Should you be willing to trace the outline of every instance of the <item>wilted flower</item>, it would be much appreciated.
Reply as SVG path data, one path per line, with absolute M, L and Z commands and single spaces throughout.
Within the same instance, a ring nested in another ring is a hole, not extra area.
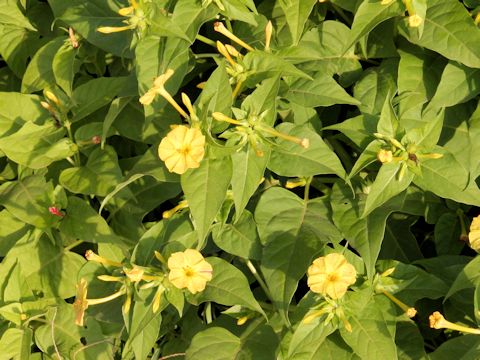
M 470 230 L 468 236 L 469 241 L 469 245 L 472 249 L 476 251 L 480 251 L 480 215 L 474 218 L 473 218 L 472 222 L 470 226 Z
M 180 125 L 173 128 L 161 142 L 158 151 L 160 159 L 165 162 L 167 169 L 171 172 L 182 174 L 191 168 L 198 168 L 204 156 L 205 137 L 198 128 L 192 128 L 182 125 Z
M 135 282 L 140 282 L 142 279 L 144 274 L 144 270 L 141 268 L 137 266 L 134 266 L 132 269 L 124 268 L 124 272 L 130 280 L 130 281 Z
M 343 255 L 336 253 L 332 253 L 322 257 L 320 257 L 314 260 L 312 265 L 308 269 L 307 273 L 308 277 L 308 285 L 312 292 L 319 293 L 325 296 L 326 295 L 333 299 L 338 299 L 344 296 L 349 286 L 355 283 L 357 274 L 354 266 L 347 262 L 347 260 Z
M 171 255 L 168 260 L 168 268 L 170 269 L 169 280 L 174 286 L 180 289 L 186 288 L 193 294 L 203 291 L 206 287 L 206 283 L 212 279 L 213 268 L 203 257 L 199 251 L 192 249 L 188 249 L 183 252 L 176 252 Z

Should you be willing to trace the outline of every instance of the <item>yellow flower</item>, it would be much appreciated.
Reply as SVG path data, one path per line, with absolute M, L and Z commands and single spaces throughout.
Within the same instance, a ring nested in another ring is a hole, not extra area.
M 392 151 L 383 149 L 381 149 L 377 154 L 377 159 L 382 163 L 389 163 L 393 160 L 393 156 Z
M 423 23 L 424 19 L 420 16 L 417 14 L 415 14 L 408 17 L 408 22 L 410 27 L 418 27 Z
M 85 311 L 88 307 L 87 292 L 87 281 L 83 277 L 76 286 L 76 296 L 75 300 L 73 304 L 73 308 L 75 313 L 75 324 L 79 326 L 83 326 L 84 322 L 84 315 Z
M 188 249 L 183 252 L 176 252 L 171 255 L 168 260 L 168 268 L 170 269 L 169 280 L 174 286 L 180 289 L 186 288 L 193 294 L 203 291 L 206 287 L 206 283 L 212 279 L 213 268 L 203 257 L 199 251 L 192 249 Z
M 205 137 L 198 128 L 192 128 L 182 125 L 180 125 L 173 128 L 161 142 L 158 151 L 160 159 L 165 162 L 167 169 L 171 172 L 182 174 L 191 168 L 198 168 L 204 156 Z
M 130 280 L 130 281 L 135 282 L 140 282 L 143 278 L 144 274 L 144 270 L 142 268 L 135 266 L 132 269 L 124 268 L 124 272 Z
M 308 269 L 308 285 L 312 292 L 319 293 L 325 296 L 326 295 L 333 299 L 338 299 L 344 296 L 349 286 L 355 283 L 356 279 L 356 271 L 353 265 L 349 264 L 343 255 L 336 253 L 331 253 L 324 257 L 320 257 L 314 260 L 312 265 Z
M 480 251 L 480 215 L 474 218 L 473 218 L 472 222 L 470 226 L 470 230 L 468 236 L 469 241 L 469 245 L 472 249 L 476 251 Z

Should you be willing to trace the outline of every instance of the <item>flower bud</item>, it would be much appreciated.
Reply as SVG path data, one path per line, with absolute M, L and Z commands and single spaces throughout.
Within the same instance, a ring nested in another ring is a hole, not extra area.
M 417 14 L 415 14 L 408 17 L 408 23 L 410 27 L 418 27 L 423 23 L 424 19 L 420 16 Z
M 377 158 L 382 164 L 384 163 L 388 163 L 392 162 L 393 158 L 393 154 L 392 151 L 383 149 L 381 149 L 377 154 Z

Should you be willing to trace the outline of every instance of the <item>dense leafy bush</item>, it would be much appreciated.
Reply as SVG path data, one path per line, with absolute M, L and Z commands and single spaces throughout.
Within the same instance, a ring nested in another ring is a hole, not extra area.
M 475 257 L 480 248 L 480 190 L 476 181 L 480 173 L 480 33 L 479 0 L 176 0 L 0 0 L 0 345 L 0 359 L 284 359 L 480 359 L 480 257 Z

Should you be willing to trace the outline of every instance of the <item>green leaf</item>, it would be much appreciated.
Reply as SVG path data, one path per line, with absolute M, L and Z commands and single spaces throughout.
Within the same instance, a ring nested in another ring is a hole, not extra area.
M 215 352 L 215 360 L 231 360 L 233 354 L 235 358 L 240 351 L 241 347 L 241 340 L 236 336 L 227 330 L 219 327 L 212 327 L 198 333 L 193 338 L 191 343 L 186 352 L 185 356 L 186 360 L 203 360 L 210 357 Z
M 401 0 L 393 0 L 384 5 L 380 1 L 372 0 L 367 0 L 362 2 L 356 11 L 352 27 L 351 35 L 349 45 L 345 48 L 348 49 L 362 37 L 367 34 L 380 23 L 390 18 L 401 15 L 405 12 L 405 7 Z
M 135 79 L 129 76 L 130 77 L 104 77 L 91 80 L 77 87 L 72 94 L 72 100 L 74 107 L 72 110 L 74 114 L 72 121 L 79 121 L 100 108 L 108 104 L 117 96 L 132 96 L 137 94 Z
M 279 2 L 282 9 L 286 17 L 286 19 L 292 38 L 293 45 L 297 45 L 302 35 L 304 27 L 313 8 L 317 1 L 315 0 L 280 0 Z
M 420 38 L 416 29 L 408 27 L 405 21 L 400 27 L 401 33 L 411 42 L 437 52 L 451 60 L 457 61 L 469 67 L 476 68 L 480 68 L 480 50 L 477 45 L 480 40 L 480 31 L 471 19 L 470 15 L 462 4 L 455 0 L 428 0 L 428 6 L 424 23 L 423 35 Z
M 228 253 L 248 259 L 253 259 L 257 260 L 261 259 L 261 254 L 262 250 L 253 216 L 249 211 L 245 210 L 234 223 L 217 225 L 213 229 L 213 239 L 216 245 Z
M 22 329 L 14 328 L 10 328 L 5 331 L 2 335 L 0 339 L 0 347 L 2 350 L 2 354 L 0 354 L 0 359 L 4 360 L 15 359 L 28 360 L 30 357 L 30 347 L 32 340 L 33 336 L 33 332 L 29 327 Z
M 19 240 L 30 230 L 30 227 L 22 221 L 13 216 L 8 210 L 5 209 L 0 212 L 0 256 L 4 257 L 7 253 L 15 244 Z
M 57 37 L 49 42 L 37 51 L 30 62 L 25 72 L 22 82 L 22 93 L 30 93 L 35 92 L 51 85 L 55 84 L 55 79 L 52 67 L 52 64 L 55 56 L 61 47 L 65 40 L 65 37 Z
M 446 360 L 454 358 L 461 360 L 474 360 L 479 358 L 480 354 L 480 339 L 475 335 L 462 335 L 448 340 L 439 346 L 434 352 L 429 354 L 429 358 L 432 360 Z
M 65 188 L 74 193 L 85 194 L 95 194 L 101 196 L 105 196 L 122 180 L 122 176 L 115 151 L 112 147 L 105 147 L 104 151 L 97 147 L 90 155 L 85 166 L 70 168 L 62 171 L 58 180 Z
M 341 104 L 360 105 L 359 101 L 349 95 L 331 76 L 320 74 L 314 77 L 314 81 L 301 79 L 291 84 L 286 95 L 286 99 L 297 104 L 307 107 L 330 106 L 336 104 Z
M 473 69 L 454 62 L 449 62 L 443 71 L 441 79 L 434 96 L 428 106 L 439 108 L 450 106 L 465 102 L 473 98 L 480 93 L 480 69 Z
M 181 184 L 190 208 L 194 221 L 195 228 L 198 234 L 199 242 L 202 243 L 207 235 L 211 224 L 212 224 L 226 196 L 226 192 L 230 183 L 232 175 L 232 164 L 229 157 L 220 159 L 204 159 L 201 163 L 199 168 L 190 170 L 181 176 Z
M 251 291 L 247 280 L 244 274 L 239 269 L 220 258 L 210 257 L 206 259 L 213 266 L 213 275 L 212 280 L 207 283 L 206 289 L 193 298 L 194 303 L 198 304 L 209 301 L 213 301 L 219 304 L 230 306 L 233 305 L 241 305 L 258 312 L 265 316 L 265 313 L 256 300 Z
M 100 243 L 111 243 L 120 245 L 125 241 L 121 237 L 115 234 L 104 219 L 85 201 L 73 196 L 68 198 L 68 206 L 66 210 L 66 214 L 63 219 L 60 225 L 60 231 L 64 234 L 74 239 L 82 240 L 87 242 Z
M 33 27 L 29 20 L 25 17 L 21 10 L 16 1 L 12 1 L 4 0 L 0 5 L 0 24 L 7 25 L 12 25 L 30 30 L 32 31 L 36 31 L 35 27 Z
M 77 53 L 77 49 L 73 48 L 70 43 L 66 42 L 58 51 L 55 55 L 53 59 L 52 66 L 53 74 L 56 82 L 61 89 L 65 91 L 66 94 L 70 96 L 72 92 L 73 81 L 75 73 L 75 58 Z
M 255 216 L 261 241 L 265 246 L 261 264 L 261 268 L 273 299 L 276 307 L 284 312 L 283 316 L 287 318 L 286 313 L 298 282 L 304 275 L 312 259 L 327 242 L 337 243 L 340 239 L 340 235 L 330 220 L 330 210 L 324 199 L 319 198 L 305 202 L 293 193 L 283 188 L 274 187 L 263 193 L 255 211 Z
M 415 176 L 414 173 L 407 169 L 401 179 L 399 179 L 399 171 L 401 171 L 402 163 L 383 163 L 377 175 L 373 184 L 371 185 L 365 205 L 362 217 L 365 217 L 375 209 L 379 207 L 393 197 L 405 190 L 410 184 Z
M 360 292 L 351 293 L 348 299 L 348 312 L 350 316 L 348 318 L 353 330 L 350 332 L 343 328 L 340 329 L 341 336 L 357 355 L 362 359 L 378 359 L 382 358 L 389 359 L 397 359 L 397 351 L 396 346 L 388 327 L 382 311 L 378 306 L 375 301 L 371 301 L 371 296 L 370 289 L 366 289 Z
M 239 218 L 248 202 L 258 187 L 264 174 L 269 157 L 268 153 L 261 157 L 259 157 L 251 146 L 247 145 L 243 149 L 232 154 L 232 160 L 233 172 L 237 175 L 232 177 L 231 182 L 234 200 L 235 204 L 236 218 Z
M 277 145 L 273 147 L 269 162 L 267 166 L 269 169 L 281 176 L 310 176 L 322 174 L 335 174 L 344 180 L 346 177 L 346 173 L 340 161 L 337 156 L 324 142 L 322 138 L 307 125 L 295 126 L 292 124 L 284 123 L 277 127 L 278 131 L 300 138 L 305 138 L 309 140 L 309 147 L 305 149 L 297 143 L 278 138 Z
M 306 324 L 302 322 L 300 322 L 294 333 L 290 342 L 286 359 L 291 360 L 312 360 L 324 355 L 321 351 L 323 345 L 328 336 L 336 330 L 331 324 L 323 324 L 323 318 L 317 317 L 311 322 Z
M 6 155 L 10 159 L 21 165 L 36 169 L 44 168 L 56 161 L 61 160 L 73 155 L 77 150 L 76 145 L 71 142 L 69 138 L 65 138 L 65 130 L 62 128 L 58 129 L 53 123 L 48 123 L 44 125 L 37 125 L 31 122 L 27 122 L 15 133 L 0 139 L 0 148 Z
M 3 206 L 15 217 L 26 223 L 42 229 L 50 227 L 58 222 L 59 218 L 49 213 L 48 207 L 55 205 L 54 189 L 51 181 L 47 183 L 44 177 L 39 175 L 33 175 L 17 181 L 2 184 L 0 199 L 0 204 Z
M 98 32 L 97 28 L 103 26 L 110 26 L 114 27 L 125 26 L 122 22 L 125 18 L 120 16 L 117 12 L 121 6 L 111 1 L 93 0 L 86 3 L 80 0 L 72 0 L 68 4 L 60 0 L 49 0 L 51 6 L 55 17 L 65 22 L 90 43 L 108 52 L 120 57 L 130 57 L 131 53 L 129 47 L 132 40 L 133 31 L 129 30 L 117 33 L 105 34 Z

